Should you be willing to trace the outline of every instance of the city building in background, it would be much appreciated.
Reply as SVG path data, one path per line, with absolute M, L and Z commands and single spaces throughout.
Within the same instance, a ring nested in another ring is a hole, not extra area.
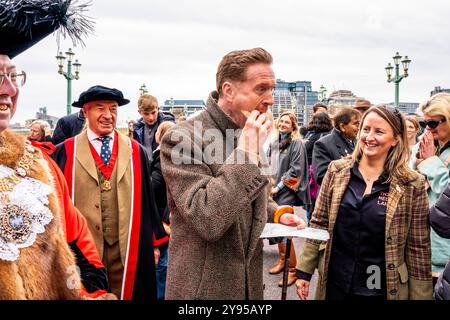
M 49 123 L 51 129 L 54 129 L 59 118 L 54 116 L 48 115 L 47 112 L 47 108 L 45 107 L 41 107 L 43 108 L 39 108 L 39 110 L 36 114 L 36 119 L 31 120 L 30 125 L 32 121 L 37 120 L 43 120 Z
M 310 81 L 303 81 L 287 82 L 281 79 L 277 79 L 275 89 L 274 87 L 273 93 L 274 103 L 272 107 L 272 112 L 275 119 L 279 117 L 279 115 L 285 111 L 291 111 L 295 113 L 300 127 L 306 124 L 311 116 L 312 112 L 312 106 L 318 102 L 318 92 L 312 90 L 312 86 Z
M 332 116 L 339 112 L 341 108 L 348 107 L 354 107 L 357 100 L 363 100 L 366 98 L 356 96 L 351 90 L 347 90 L 339 89 L 341 90 L 336 90 L 331 93 L 327 99 L 328 105 L 328 113 Z
M 169 100 L 165 100 L 164 105 L 160 105 L 160 110 L 165 112 L 169 112 L 174 114 L 176 121 L 182 115 L 188 117 L 196 113 L 200 112 L 206 108 L 206 103 L 202 100 L 178 100 L 171 98 Z
M 354 106 L 357 100 L 361 99 L 362 100 L 366 98 L 362 97 L 359 97 L 355 95 L 352 91 L 348 90 L 337 90 L 332 92 L 329 96 L 328 101 L 329 104 L 338 106 L 341 105 L 346 106 L 350 106 L 350 107 Z
M 436 86 L 434 89 L 434 90 L 431 91 L 430 96 L 431 96 L 438 93 L 443 92 L 450 93 L 450 89 L 441 88 L 440 86 Z
M 38 120 L 43 120 L 49 123 L 51 130 L 53 131 L 59 118 L 51 115 L 47 114 L 47 108 L 45 107 L 41 107 L 37 113 L 36 111 L 36 117 L 34 118 L 29 119 L 25 120 L 25 125 L 24 125 L 20 123 L 11 123 L 9 127 L 11 129 L 15 132 L 23 135 L 27 135 L 29 132 L 29 127 L 33 121 Z

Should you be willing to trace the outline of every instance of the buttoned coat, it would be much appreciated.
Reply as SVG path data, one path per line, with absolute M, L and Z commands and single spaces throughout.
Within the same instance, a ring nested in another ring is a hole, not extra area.
M 263 273 L 262 253 L 263 241 L 259 238 L 267 221 L 272 221 L 276 204 L 269 198 L 270 186 L 268 177 L 263 175 L 256 164 L 239 164 L 235 161 L 246 154 L 236 148 L 238 136 L 233 136 L 237 127 L 229 116 L 227 116 L 217 104 L 218 94 L 215 92 L 209 97 L 206 110 L 194 118 L 175 126 L 164 136 L 161 146 L 161 165 L 168 189 L 168 204 L 171 214 L 171 226 L 172 230 L 169 250 L 166 299 L 263 299 Z
M 385 255 L 387 300 L 424 299 L 432 299 L 430 232 L 428 202 L 424 177 L 412 171 L 408 179 L 393 179 L 390 184 L 386 213 L 385 232 Z M 324 178 L 311 222 L 311 227 L 327 230 L 330 234 L 330 239 L 327 243 L 308 239 L 302 252 L 296 268 L 301 271 L 312 274 L 317 267 L 319 275 L 315 299 L 321 300 L 326 298 L 326 290 L 328 267 L 333 239 L 333 232 L 341 201 L 349 183 L 353 161 L 348 158 L 332 161 Z

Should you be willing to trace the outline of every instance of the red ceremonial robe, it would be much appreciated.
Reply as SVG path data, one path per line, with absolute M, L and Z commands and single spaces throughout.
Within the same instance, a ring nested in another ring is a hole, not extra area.
M 131 197 L 130 228 L 126 255 L 124 269 L 122 293 L 120 298 L 126 300 L 152 300 L 156 299 L 156 285 L 155 268 L 153 248 L 170 240 L 165 232 L 161 222 L 154 202 L 149 170 L 148 158 L 144 149 L 135 140 L 129 139 L 129 143 L 132 149 L 132 158 L 130 162 L 132 175 L 132 189 L 129 193 Z M 63 172 L 69 186 L 69 189 L 73 200 L 73 197 L 75 179 L 72 178 L 76 175 L 75 168 L 75 159 L 78 136 L 75 136 L 58 145 L 53 157 Z

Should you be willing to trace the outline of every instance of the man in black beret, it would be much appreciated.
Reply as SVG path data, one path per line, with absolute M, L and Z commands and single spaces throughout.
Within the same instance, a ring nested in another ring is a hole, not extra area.
M 112 292 L 123 299 L 146 300 L 156 299 L 156 291 L 155 262 L 159 255 L 158 245 L 168 241 L 168 237 L 164 230 L 155 206 L 149 172 L 148 157 L 145 150 L 138 142 L 115 130 L 116 126 L 118 107 L 129 103 L 120 90 L 97 85 L 90 88 L 81 94 L 78 101 L 74 102 L 72 106 L 82 108 L 88 127 L 76 136 L 68 139 L 57 146 L 54 158 L 64 173 L 70 187 L 75 206 L 85 215 L 100 255 L 108 273 L 108 278 Z
M 23 52 L 54 31 L 69 35 L 74 42 L 82 42 L 80 36 L 91 29 L 91 24 L 80 15 L 86 6 L 74 6 L 70 0 L 39 1 L 35 0 L 7 1 L 0 0 L 0 173 L 0 299 L 46 299 L 78 299 L 82 296 L 91 298 L 106 297 L 108 285 L 105 269 L 95 248 L 93 237 L 89 231 L 86 220 L 74 206 L 69 196 L 67 184 L 61 171 L 40 145 L 31 142 L 7 129 L 9 123 L 17 108 L 20 88 L 26 81 L 26 74 L 15 66 L 11 59 Z

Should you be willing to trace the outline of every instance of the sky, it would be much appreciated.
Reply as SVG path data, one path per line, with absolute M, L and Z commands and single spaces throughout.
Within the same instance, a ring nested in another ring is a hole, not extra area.
M 351 90 L 355 95 L 368 99 L 373 103 L 393 102 L 394 98 L 394 85 L 386 81 L 385 68 L 397 51 L 411 59 L 409 74 L 400 84 L 400 102 L 421 102 L 427 99 L 435 86 L 450 88 L 450 18 L 450 0 L 412 1 L 396 0 L 361 1 L 337 0 L 257 0 L 192 0 L 188 1 L 174 0 L 94 0 L 87 14 L 95 21 L 95 32 L 85 40 L 85 47 L 74 47 L 69 39 L 64 40 L 58 48 L 55 36 L 51 35 L 14 59 L 15 65 L 27 73 L 27 83 L 21 90 L 18 110 L 12 122 L 22 122 L 33 117 L 40 107 L 46 107 L 50 115 L 60 117 L 66 114 L 66 80 L 58 74 L 55 56 L 71 47 L 82 65 L 79 80 L 73 81 L 73 100 L 77 100 L 80 93 L 93 85 L 102 85 L 120 89 L 131 102 L 119 109 L 119 122 L 139 117 L 136 104 L 141 86 L 144 82 L 150 93 L 158 98 L 160 104 L 171 97 L 175 99 L 206 99 L 215 86 L 215 73 L 222 56 L 233 50 L 263 47 L 271 53 L 274 59 L 273 67 L 276 78 L 288 81 L 311 81 L 313 90 L 318 91 L 323 84 L 329 92 L 340 89 Z

